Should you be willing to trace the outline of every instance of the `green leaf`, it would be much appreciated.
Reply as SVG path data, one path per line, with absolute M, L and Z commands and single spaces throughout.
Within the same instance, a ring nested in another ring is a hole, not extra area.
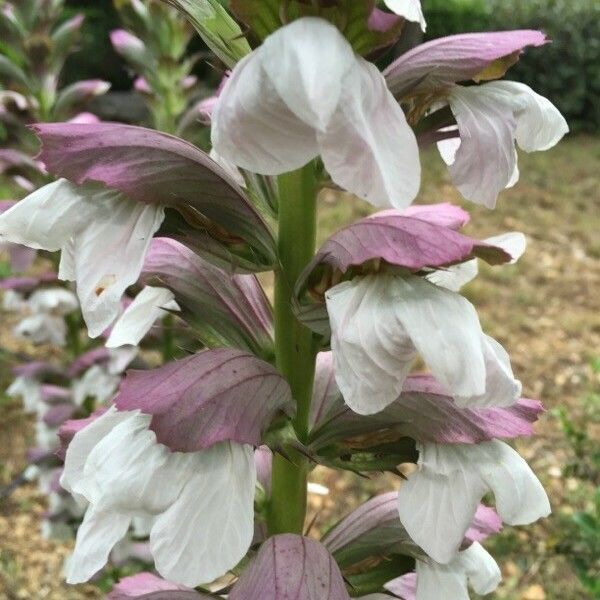
M 242 58 L 252 51 L 239 26 L 235 21 L 217 0 L 163 0 L 182 12 L 196 29 L 203 40 L 208 46 L 230 69 Z
M 350 594 L 354 597 L 384 591 L 384 585 L 390 581 L 399 577 L 413 570 L 415 562 L 411 557 L 405 556 L 394 556 L 393 558 L 382 562 L 375 567 L 363 572 L 350 574 L 346 574 L 345 578 L 348 583 Z
M 398 465 L 404 463 L 416 463 L 418 456 L 414 440 L 406 437 L 385 443 L 371 443 L 369 436 L 363 437 L 323 448 L 314 454 L 314 460 L 318 463 L 336 469 L 346 470 L 360 474 L 370 472 L 390 472 L 398 475 Z M 314 452 L 313 448 L 309 446 L 309 451 Z
M 375 0 L 337 0 L 328 3 L 310 2 L 299 0 L 231 0 L 231 9 L 240 20 L 246 23 L 260 42 L 285 24 L 302 17 L 311 16 L 321 17 L 333 23 L 344 35 L 358 54 L 366 55 L 379 48 L 384 47 L 394 42 L 401 32 L 404 22 L 400 17 L 388 31 L 376 31 L 369 28 L 369 19 L 376 6 Z
M 7 81 L 14 81 L 24 86 L 29 90 L 30 83 L 26 74 L 21 68 L 4 56 L 0 54 L 0 79 L 3 79 Z
M 50 35 L 52 43 L 52 59 L 54 64 L 62 65 L 67 56 L 73 51 L 75 46 L 81 41 L 81 27 L 83 23 L 83 18 L 80 14 L 76 16 L 66 21 L 57 27 Z

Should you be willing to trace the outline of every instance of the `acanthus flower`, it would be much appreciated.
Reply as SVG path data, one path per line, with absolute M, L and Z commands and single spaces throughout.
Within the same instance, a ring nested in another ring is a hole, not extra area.
M 398 58 L 384 73 L 388 85 L 400 102 L 410 106 L 410 118 L 417 123 L 423 115 L 443 115 L 444 106 L 450 106 L 451 117 L 424 134 L 424 139 L 438 140 L 438 147 L 456 186 L 466 199 L 494 209 L 499 192 L 519 181 L 516 145 L 527 152 L 547 150 L 555 145 L 569 130 L 566 120 L 549 100 L 537 94 L 524 84 L 510 81 L 489 81 L 502 77 L 527 46 L 542 46 L 547 40 L 542 32 L 524 30 L 487 33 L 464 34 L 437 39 L 418 46 Z M 491 82 L 466 87 L 457 83 L 469 80 Z
M 471 87 L 455 86 L 449 90 L 447 99 L 457 123 L 456 137 L 438 141 L 438 147 L 443 159 L 448 165 L 454 183 L 466 199 L 494 209 L 498 195 L 503 189 L 514 186 L 519 178 L 516 144 L 526 152 L 543 151 L 554 147 L 569 130 L 566 120 L 549 100 L 541 96 L 524 84 L 511 81 L 498 81 Z
M 137 281 L 152 236 L 158 229 L 164 217 L 164 208 L 154 205 L 146 205 L 132 201 L 116 191 L 92 186 L 75 186 L 63 178 L 41 188 L 0 216 L 0 234 L 4 239 L 39 249 L 62 251 L 59 275 L 61 279 L 77 281 L 77 290 L 91 338 L 98 336 L 109 326 L 119 313 L 121 297 L 126 288 Z
M 419 458 L 417 471 L 409 476 L 407 482 L 400 487 L 398 502 L 400 518 L 413 540 L 418 544 L 438 563 L 446 564 L 453 560 L 469 527 L 481 499 L 487 493 L 493 490 L 498 513 L 504 522 L 513 525 L 529 524 L 550 514 L 550 505 L 544 489 L 527 464 L 509 445 L 497 440 L 471 445 L 453 444 L 418 443 Z
M 335 364 L 336 379 L 346 401 L 352 409 L 364 415 L 382 410 L 399 396 L 406 378 L 420 354 L 439 381 L 450 390 L 459 406 L 507 406 L 513 404 L 521 393 L 521 384 L 513 375 L 507 353 L 499 343 L 483 333 L 474 307 L 461 296 L 417 277 L 406 278 L 389 275 L 370 275 L 339 284 L 328 291 L 326 296 L 332 331 L 331 342 Z
M 149 430 L 151 416 L 134 411 L 118 411 L 113 408 L 73 436 L 67 452 L 61 484 L 77 498 L 89 503 L 84 520 L 78 532 L 76 546 L 67 568 L 67 579 L 71 584 L 86 581 L 103 567 L 113 546 L 126 535 L 134 516 L 151 516 L 155 518 L 150 533 L 150 546 L 158 571 L 167 578 L 192 586 L 215 579 L 237 564 L 247 551 L 253 536 L 253 506 L 256 475 L 252 447 L 225 441 L 202 451 L 190 453 L 171 453 L 167 447 L 157 443 L 155 434 Z
M 176 583 L 191 586 L 212 581 L 236 565 L 246 554 L 254 534 L 254 495 L 257 478 L 253 446 L 260 443 L 262 433 L 278 412 L 292 410 L 289 387 L 273 367 L 249 354 L 236 350 L 221 349 L 204 352 L 151 371 L 129 371 L 115 400 L 115 406 L 81 423 L 67 421 L 59 437 L 68 445 L 61 484 L 76 497 L 89 503 L 83 524 L 79 530 L 74 555 L 69 562 L 68 579 L 72 582 L 86 581 L 104 565 L 112 548 L 124 537 L 135 516 L 151 517 L 150 548 L 160 574 Z
M 336 380 L 348 405 L 360 414 L 371 414 L 382 410 L 399 396 L 406 378 L 420 354 L 439 381 L 449 390 L 460 406 L 509 406 L 519 398 L 521 386 L 513 374 L 508 356 L 500 344 L 483 333 L 474 307 L 454 290 L 476 273 L 475 265 L 461 266 L 479 256 L 494 264 L 515 261 L 523 251 L 522 235 L 499 237 L 479 243 L 447 226 L 461 227 L 461 213 L 453 214 L 451 207 L 442 205 L 435 207 L 413 207 L 411 217 L 392 210 L 375 214 L 336 233 L 325 243 L 301 276 L 296 288 L 300 316 L 309 313 L 308 321 L 312 328 L 326 335 L 330 329 Z M 312 296 L 324 295 L 329 321 L 326 325 L 314 316 L 315 308 L 304 308 L 312 290 Z M 436 281 L 436 274 L 439 285 L 426 280 L 423 275 Z
M 304 17 L 280 29 L 267 38 L 262 46 L 236 65 L 221 92 L 212 115 L 212 142 L 217 154 L 234 164 L 255 173 L 274 175 L 298 169 L 319 155 L 335 183 L 377 206 L 406 208 L 416 196 L 420 183 L 420 166 L 416 138 L 401 109 L 387 88 L 383 77 L 376 67 L 355 54 L 350 44 L 334 26 L 321 18 Z
M 63 288 L 42 288 L 35 291 L 26 299 L 22 298 L 21 303 L 14 303 L 14 308 L 25 315 L 14 328 L 15 335 L 30 341 L 35 344 L 49 343 L 60 347 L 65 345 L 66 331 L 65 316 L 78 309 L 78 300 L 72 292 Z
M 408 574 L 388 583 L 385 588 L 403 600 L 469 600 L 468 586 L 472 588 L 477 594 L 484 595 L 493 592 L 498 586 L 501 580 L 501 572 L 496 562 L 488 552 L 478 543 L 474 543 L 468 549 L 461 551 L 447 566 L 432 562 L 417 561 L 416 573 Z

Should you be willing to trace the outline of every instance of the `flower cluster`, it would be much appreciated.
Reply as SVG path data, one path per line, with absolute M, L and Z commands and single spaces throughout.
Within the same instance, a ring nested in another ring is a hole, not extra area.
M 190 140 L 200 139 L 203 129 L 203 101 L 198 101 L 199 87 L 197 77 L 191 73 L 201 55 L 186 56 L 186 49 L 193 35 L 193 27 L 175 9 L 155 0 L 138 1 L 123 0 L 114 3 L 126 28 L 112 31 L 110 37 L 114 50 L 123 57 L 133 73 L 137 75 L 134 84 L 135 90 L 143 96 L 150 113 L 152 127 L 167 133 L 173 133 Z
M 29 192 L 42 182 L 48 181 L 42 164 L 30 158 L 37 145 L 25 125 L 38 121 L 73 120 L 84 122 L 97 121 L 95 115 L 84 111 L 90 101 L 108 91 L 110 84 L 99 79 L 78 81 L 64 87 L 60 86 L 61 75 L 66 59 L 76 50 L 80 40 L 84 17 L 79 14 L 63 21 L 64 0 L 37 0 L 30 2 L 4 2 L 0 11 L 0 34 L 2 41 L 0 53 L 0 139 L 4 147 L 0 151 L 0 174 L 11 176 L 18 185 Z
M 36 124 L 42 147 L 39 159 L 57 179 L 0 215 L 1 239 L 61 253 L 60 278 L 74 281 L 91 337 L 113 327 L 108 346 L 138 343 L 165 309 L 176 312 L 203 349 L 157 368 L 128 371 L 108 411 L 62 425 L 65 465 L 60 482 L 86 512 L 66 574 L 71 584 L 91 579 L 139 517 L 147 523 L 150 551 L 159 576 L 144 574 L 119 582 L 109 598 L 134 598 L 165 591 L 173 598 L 227 597 L 236 600 L 298 599 L 398 598 L 423 600 L 468 598 L 468 586 L 484 595 L 500 583 L 500 569 L 481 544 L 505 524 L 526 525 L 550 514 L 548 497 L 528 465 L 506 441 L 529 434 L 543 407 L 524 397 L 505 348 L 483 331 L 475 308 L 459 290 L 477 274 L 479 260 L 496 265 L 515 263 L 526 249 L 524 235 L 508 232 L 480 242 L 460 232 L 469 214 L 451 204 L 411 205 L 420 190 L 420 147 L 437 144 L 458 190 L 467 199 L 492 208 L 502 190 L 518 181 L 517 147 L 530 151 L 549 149 L 568 131 L 565 121 L 553 105 L 522 84 L 498 80 L 526 47 L 544 45 L 545 36 L 537 30 L 471 34 L 430 41 L 405 53 L 382 72 L 368 58 L 398 40 L 406 20 L 426 25 L 418 0 L 387 1 L 388 13 L 371 2 L 282 0 L 271 3 L 231 0 L 231 10 L 247 27 L 247 35 L 217 1 L 173 0 L 230 71 L 210 112 L 213 157 L 175 137 L 137 127 L 114 124 Z M 317 540 L 304 536 L 307 473 L 316 464 L 363 474 L 385 470 L 396 473 L 401 462 L 415 465 L 397 491 L 371 499 Z M 339 187 L 383 210 L 337 231 L 315 253 L 316 193 L 321 184 Z M 271 305 L 255 273 L 275 271 L 274 301 Z M 147 286 L 121 317 L 122 297 L 136 283 Z M 480 503 L 493 494 L 495 510 Z M 413 372 L 420 359 L 428 372 Z

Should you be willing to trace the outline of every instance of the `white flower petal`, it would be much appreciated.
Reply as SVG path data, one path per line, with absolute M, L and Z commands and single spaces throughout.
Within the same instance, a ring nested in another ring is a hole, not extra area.
M 300 120 L 285 104 L 276 92 L 274 85 L 263 71 L 260 55 L 255 51 L 237 64 L 222 91 L 213 114 L 211 138 L 214 150 L 220 156 L 234 164 L 249 171 L 266 175 L 276 175 L 300 168 L 319 154 L 314 129 Z
M 453 180 L 465 198 L 492 208 L 500 191 L 507 187 L 512 187 L 518 181 L 519 175 L 515 142 L 526 152 L 546 150 L 555 145 L 569 130 L 564 118 L 552 103 L 523 84 L 509 81 L 496 81 L 477 86 L 452 88 L 448 100 L 458 124 L 460 139 L 458 150 L 456 140 L 445 140 L 437 144 L 442 156 L 449 165 Z
M 59 265 L 58 278 L 64 281 L 76 281 L 76 271 L 75 252 L 74 239 L 70 238 L 61 249 L 61 253 Z
M 485 242 L 492 245 L 497 246 L 505 250 L 512 258 L 509 264 L 514 264 L 522 257 L 525 252 L 527 245 L 527 238 L 523 233 L 517 232 L 510 232 L 492 237 L 486 239 Z
M 435 563 L 431 564 L 417 561 L 416 567 L 417 577 L 417 587 L 416 600 L 469 600 L 469 596 L 465 574 L 451 565 L 443 565 Z
M 548 498 L 540 483 L 524 460 L 508 445 L 497 440 L 474 445 L 458 444 L 418 444 L 419 455 L 419 469 L 400 487 L 398 499 L 400 519 L 411 537 L 430 556 L 438 563 L 447 564 L 453 559 L 472 520 L 481 498 L 488 492 L 494 492 L 498 514 L 509 524 L 528 524 L 551 513 Z
M 296 20 L 269 36 L 260 47 L 237 64 L 219 96 L 212 118 L 212 141 L 215 152 L 225 160 L 250 171 L 267 175 L 276 175 L 300 168 L 320 154 L 334 182 L 378 206 L 407 207 L 416 195 L 420 184 L 420 167 L 417 141 L 399 105 L 387 88 L 384 77 L 376 68 L 355 54 L 345 38 L 334 26 L 322 19 L 308 17 Z
M 35 422 L 35 443 L 37 448 L 43 449 L 49 452 L 58 448 L 59 441 L 56 428 L 47 426 L 43 421 L 39 420 Z
M 345 77 L 355 65 L 355 57 L 351 46 L 336 27 L 324 19 L 308 17 L 294 21 L 288 26 L 278 30 L 266 39 L 259 52 L 263 68 L 283 102 L 296 116 L 307 124 L 321 131 L 325 129 L 338 105 L 344 88 L 347 84 Z
M 131 519 L 129 515 L 113 511 L 102 512 L 89 508 L 78 530 L 74 552 L 67 562 L 67 582 L 71 584 L 83 583 L 88 580 L 106 564 L 110 552 L 113 546 L 124 537 L 128 530 Z
M 484 595 L 491 593 L 497 588 L 503 578 L 498 565 L 494 559 L 483 547 L 479 542 L 474 542 L 471 546 L 459 554 L 458 560 L 467 577 L 470 585 L 477 594 Z
M 19 293 L 12 289 L 8 289 L 3 292 L 3 303 L 2 307 L 4 311 L 11 312 L 19 312 L 26 308 L 27 304 L 23 295 L 24 294 Z
M 174 294 L 169 290 L 165 288 L 146 286 L 136 297 L 121 316 L 117 320 L 105 345 L 110 348 L 115 348 L 126 345 L 137 345 L 149 331 L 157 320 L 168 314 L 165 310 L 175 298 Z
M 475 309 L 464 297 L 421 278 L 378 274 L 354 279 L 335 286 L 327 292 L 326 299 L 332 335 L 331 340 L 336 381 L 348 406 L 360 414 L 372 414 L 382 410 L 400 395 L 404 382 L 419 352 L 436 378 L 450 393 L 461 407 L 484 406 L 509 406 L 517 400 L 521 392 L 521 383 L 514 378 L 508 356 L 499 343 L 483 334 Z
M 85 464 L 90 453 L 97 443 L 105 437 L 115 426 L 131 417 L 131 413 L 117 411 L 116 407 L 112 406 L 108 411 L 88 425 L 80 431 L 76 433 L 69 445 L 66 454 L 63 473 L 60 479 L 61 486 L 66 490 L 73 493 L 73 489 L 83 477 Z
M 453 137 L 438 141 L 437 144 L 438 149 L 442 158 L 447 165 L 451 165 L 455 163 L 457 153 L 460 147 L 461 143 L 460 137 Z M 456 128 L 445 128 L 441 131 L 445 131 Z
M 84 199 L 80 188 L 64 179 L 60 179 L 36 190 L 0 216 L 0 239 L 25 245 L 33 248 L 57 251 L 75 234 L 87 226 L 94 218 L 95 206 L 90 203 L 83 205 Z
M 222 575 L 237 564 L 245 555 L 253 539 L 254 496 L 256 477 L 252 447 L 229 442 L 217 444 L 208 449 L 194 453 L 194 474 L 187 483 L 177 501 L 163 514 L 158 517 L 150 535 L 150 542 L 158 573 L 171 581 L 192 587 L 209 582 Z
M 74 487 L 74 491 L 83 495 L 93 504 L 108 509 L 132 513 L 157 514 L 165 510 L 175 501 L 187 479 L 192 473 L 189 467 L 192 461 L 192 456 L 180 453 L 171 453 L 167 447 L 157 443 L 155 434 L 148 429 L 151 419 L 150 415 L 129 412 L 130 418 L 117 425 L 101 440 L 92 449 L 85 463 L 83 477 Z
M 505 522 L 511 525 L 527 525 L 547 516 L 552 512 L 547 495 L 541 484 L 524 459 L 513 449 L 504 442 L 496 440 L 482 445 L 485 451 L 485 460 L 482 452 L 477 453 L 478 462 L 477 466 L 482 478 L 493 492 L 495 496 L 497 512 Z
M 417 561 L 416 569 L 417 573 L 417 591 L 416 600 L 469 600 L 467 582 L 479 594 L 489 594 L 497 588 L 501 580 L 501 571 L 493 558 L 477 541 L 467 549 L 459 553 L 453 561 L 446 565 L 430 562 Z
M 465 285 L 472 281 L 477 276 L 479 271 L 477 258 L 469 261 L 448 267 L 444 269 L 437 270 L 427 275 L 426 279 L 437 286 L 445 288 L 451 291 L 458 292 Z
M 513 405 L 521 396 L 522 388 L 521 382 L 514 377 L 508 353 L 498 342 L 489 336 L 483 334 L 482 344 L 486 373 L 485 393 L 464 395 L 457 394 L 453 395 L 457 405 L 462 408 L 477 407 L 505 407 Z
M 79 233 L 74 239 L 75 269 L 78 293 L 84 318 L 88 327 L 90 337 L 97 337 L 110 325 L 120 312 L 121 298 L 126 288 L 136 282 L 142 269 L 146 253 L 153 236 L 160 226 L 164 218 L 164 208 L 154 205 L 147 205 L 130 200 L 116 192 L 112 192 L 99 203 L 101 210 L 95 219 L 86 230 Z
M 478 317 L 473 305 L 460 295 L 434 285 L 423 279 L 416 277 L 394 278 L 395 294 L 395 314 L 437 380 L 455 396 L 463 396 L 481 394 L 485 392 L 486 371 L 482 348 L 482 332 Z
M 515 149 L 515 167 L 512 175 L 509 181 L 506 186 L 507 189 L 510 188 L 514 187 L 518 182 L 520 178 L 520 172 L 518 164 L 518 154 L 516 148 Z
M 405 18 L 406 20 L 419 23 L 423 32 L 426 32 L 427 24 L 423 12 L 420 0 L 384 0 L 386 6 L 393 12 Z
M 392 207 L 403 209 L 409 206 L 417 194 L 420 186 L 420 166 L 418 145 L 413 131 L 408 124 L 401 108 L 387 88 L 385 79 L 375 66 L 357 57 L 355 66 L 347 78 L 340 105 L 324 133 L 317 134 L 323 161 L 334 182 L 378 207 Z
M 517 163 L 517 159 L 514 146 L 517 124 L 511 104 L 503 97 L 498 97 L 488 84 L 474 87 L 453 87 L 449 97 L 449 103 L 458 124 L 461 139 L 453 162 L 448 165 L 454 183 L 465 198 L 493 209 L 498 195 L 512 181 Z M 450 142 L 445 141 L 438 144 L 444 159 L 450 158 Z M 451 141 L 454 148 L 457 142 Z
M 11 398 L 19 397 L 22 399 L 24 411 L 28 413 L 35 413 L 42 399 L 40 383 L 37 380 L 26 377 L 18 376 L 5 391 L 6 395 Z
M 129 347 L 111 348 L 109 352 L 109 359 L 106 366 L 107 370 L 110 375 L 121 375 L 137 355 L 140 349 L 130 346 Z
M 330 493 L 327 487 L 317 483 L 313 482 L 307 482 L 307 493 L 322 496 L 326 496 Z
M 447 564 L 454 558 L 472 521 L 479 502 L 486 490 L 486 485 L 481 480 L 475 466 L 468 463 L 464 456 L 462 445 L 418 444 L 419 456 L 419 469 L 402 484 L 399 491 L 398 502 L 400 520 L 413 540 L 430 556 L 439 564 Z
M 346 403 L 351 409 L 360 414 L 373 414 L 382 410 L 400 395 L 404 381 L 410 371 L 417 356 L 415 348 L 395 314 L 396 297 L 392 278 L 377 275 L 359 278 L 338 285 L 329 290 L 326 295 L 327 307 L 332 331 L 331 344 L 333 354 L 335 378 Z
M 557 108 L 546 98 L 536 93 L 528 86 L 522 83 L 510 81 L 496 81 L 485 85 L 499 94 L 505 93 L 509 98 L 513 105 L 517 123 L 516 140 L 520 148 L 527 152 L 547 150 L 556 145 L 569 131 L 568 124 Z

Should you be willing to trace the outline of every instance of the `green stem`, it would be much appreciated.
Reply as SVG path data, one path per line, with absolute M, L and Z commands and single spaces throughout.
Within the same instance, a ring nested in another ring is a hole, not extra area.
M 317 185 L 314 165 L 311 163 L 302 169 L 280 176 L 278 183 L 279 191 L 279 224 L 278 245 L 279 267 L 275 274 L 275 294 L 274 307 L 276 364 L 288 382 L 297 406 L 297 412 L 293 423 L 299 441 L 306 441 L 308 435 L 310 407 L 315 366 L 315 354 L 312 333 L 297 320 L 292 311 L 293 287 L 303 269 L 314 255 L 316 235 L 316 199 Z M 302 533 L 306 514 L 306 485 L 309 465 L 306 458 L 288 448 L 288 459 L 276 454 L 273 461 L 272 488 L 268 519 L 270 533 Z
M 163 322 L 162 343 L 162 357 L 164 363 L 174 360 L 176 351 L 175 344 L 174 328 L 175 324 L 173 314 L 167 314 L 164 318 Z
M 81 317 L 79 313 L 71 313 L 64 316 L 67 329 L 67 335 L 68 347 L 73 358 L 75 358 L 81 354 L 82 348 L 80 334 L 82 325 L 81 321 Z

